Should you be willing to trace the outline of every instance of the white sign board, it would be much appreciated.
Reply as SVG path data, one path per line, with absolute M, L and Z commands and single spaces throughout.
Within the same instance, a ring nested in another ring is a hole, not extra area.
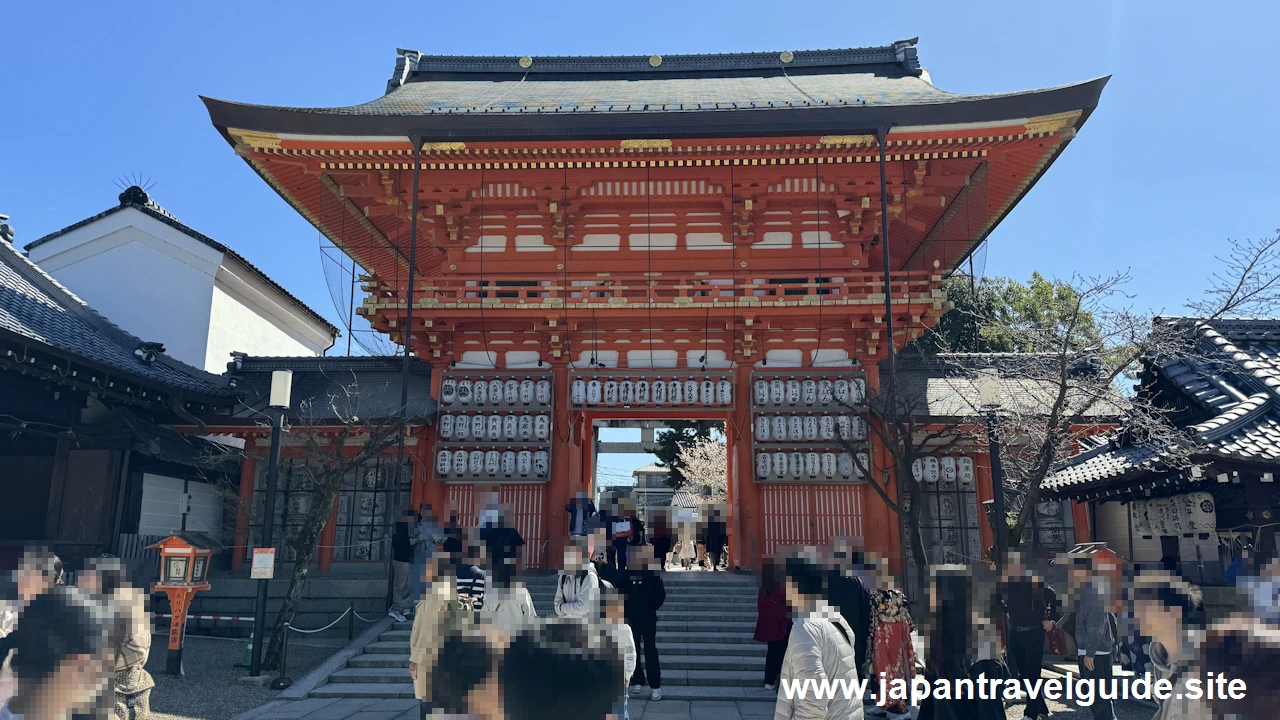
M 253 555 L 251 573 L 251 579 L 272 579 L 274 576 L 275 548 L 254 548 Z

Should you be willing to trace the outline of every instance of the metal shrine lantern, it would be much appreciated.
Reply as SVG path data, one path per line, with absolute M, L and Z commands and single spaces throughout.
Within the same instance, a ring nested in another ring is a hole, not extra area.
M 168 653 L 166 664 L 166 674 L 180 675 L 185 624 L 192 598 L 197 591 L 211 589 L 207 579 L 212 553 L 222 547 L 203 533 L 182 531 L 174 533 L 162 540 L 147 547 L 148 550 L 158 550 L 160 554 L 160 567 L 159 580 L 151 586 L 152 592 L 163 592 L 168 596 L 172 618 L 169 632 Z

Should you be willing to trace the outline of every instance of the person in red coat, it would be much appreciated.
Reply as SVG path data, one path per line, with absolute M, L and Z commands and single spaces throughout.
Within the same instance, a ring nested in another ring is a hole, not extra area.
M 761 576 L 761 584 L 758 597 L 758 617 L 753 637 L 755 641 L 767 643 L 764 684 L 766 690 L 775 690 L 777 685 L 791 627 L 783 586 L 778 580 L 779 573 L 772 559 L 766 559 L 762 565 Z

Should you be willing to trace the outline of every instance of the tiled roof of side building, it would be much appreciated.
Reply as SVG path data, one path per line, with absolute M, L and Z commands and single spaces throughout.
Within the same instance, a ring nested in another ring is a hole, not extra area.
M 1194 411 L 1175 423 L 1193 447 L 1192 456 L 1204 459 L 1222 459 L 1245 463 L 1280 463 L 1280 319 L 1231 319 L 1207 321 L 1195 318 L 1161 318 L 1156 321 L 1188 332 L 1190 348 L 1147 362 L 1147 373 L 1165 381 L 1189 402 Z M 1154 445 L 1133 443 L 1123 431 L 1073 457 L 1044 482 L 1046 490 L 1065 496 L 1076 496 L 1148 473 L 1169 471 L 1168 455 Z
M 339 421 L 341 416 L 383 420 L 399 413 L 401 402 L 404 357 L 269 357 L 237 356 L 238 367 L 228 372 L 243 397 L 242 403 L 231 416 L 232 423 L 258 422 L 269 397 L 272 370 L 289 370 L 293 372 L 290 415 L 295 421 L 325 423 Z M 414 357 L 409 363 L 408 386 L 408 415 L 418 420 L 434 416 L 437 403 L 430 395 L 432 365 Z
M 131 186 L 121 193 L 119 205 L 65 227 L 25 245 L 27 251 L 68 233 L 128 208 L 133 208 L 179 231 L 204 245 L 233 258 L 248 269 L 251 273 L 279 293 L 288 301 L 336 337 L 339 333 L 338 328 L 304 303 L 231 248 L 189 227 L 156 202 L 141 187 Z
M 168 390 L 192 392 L 211 397 L 230 398 L 234 394 L 226 379 L 160 354 L 148 363 L 134 354 L 145 342 L 120 328 L 94 310 L 7 243 L 0 241 L 0 330 L 126 374 Z

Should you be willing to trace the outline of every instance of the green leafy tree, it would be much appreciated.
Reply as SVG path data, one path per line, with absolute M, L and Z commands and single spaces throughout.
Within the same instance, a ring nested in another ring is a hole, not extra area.
M 685 463 L 681 456 L 682 451 L 693 449 L 699 441 L 711 439 L 715 432 L 724 433 L 724 423 L 720 421 L 697 420 L 693 421 L 676 420 L 668 422 L 668 429 L 657 434 L 656 440 L 658 447 L 655 453 L 661 466 L 671 470 L 666 483 L 676 489 L 690 482 L 684 473 Z

